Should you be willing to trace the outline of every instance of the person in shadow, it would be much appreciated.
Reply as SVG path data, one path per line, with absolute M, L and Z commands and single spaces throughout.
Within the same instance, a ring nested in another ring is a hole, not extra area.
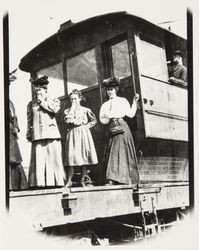
M 23 190 L 27 189 L 28 187 L 27 179 L 23 168 L 21 162 L 22 164 L 22 158 L 18 143 L 18 134 L 20 131 L 18 123 L 18 119 L 16 114 L 14 105 L 10 99 L 9 101 L 9 156 L 10 160 L 9 177 L 9 187 L 10 191 Z M 9 74 L 9 80 L 10 84 L 14 82 L 17 79 L 15 75 L 16 69 Z

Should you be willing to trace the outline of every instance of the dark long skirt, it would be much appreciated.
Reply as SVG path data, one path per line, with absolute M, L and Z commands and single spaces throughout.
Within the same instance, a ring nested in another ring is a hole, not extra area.
M 21 163 L 22 161 L 22 159 L 18 143 L 17 138 L 16 136 L 11 133 L 10 134 L 10 146 L 9 144 L 10 148 L 10 153 L 9 158 L 10 156 L 10 162 L 13 163 Z
M 23 168 L 21 164 L 22 160 L 22 159 L 19 147 L 16 136 L 10 133 L 10 160 L 9 179 L 9 189 L 12 190 L 20 190 L 27 189 L 28 187 L 27 179 Z
M 10 167 L 10 174 L 9 186 L 10 190 L 23 190 L 28 189 L 28 184 L 27 180 L 23 167 L 22 168 L 21 164 L 11 164 Z
M 110 179 L 111 180 L 116 181 L 122 184 L 135 184 L 139 182 L 139 176 L 137 166 L 137 161 L 133 138 L 130 130 L 126 122 L 121 118 L 120 117 L 119 121 L 125 132 L 124 133 L 112 136 L 109 133 L 109 137 L 108 142 L 106 147 L 105 158 L 105 164 L 107 167 L 106 175 L 106 179 Z

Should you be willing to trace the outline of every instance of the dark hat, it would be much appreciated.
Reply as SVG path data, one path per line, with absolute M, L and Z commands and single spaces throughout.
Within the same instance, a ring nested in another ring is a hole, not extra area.
M 35 86 L 35 87 L 39 86 L 45 88 L 47 88 L 48 82 L 49 84 L 48 78 L 49 77 L 45 75 L 39 78 L 33 79 L 34 80 L 30 79 L 30 80 Z
M 110 77 L 110 78 L 103 80 L 103 86 L 104 88 L 117 87 L 119 86 L 119 81 L 120 83 L 119 78 L 114 77 Z
M 179 50 L 175 50 L 177 51 L 174 51 L 173 55 L 178 55 L 182 57 L 185 55 Z

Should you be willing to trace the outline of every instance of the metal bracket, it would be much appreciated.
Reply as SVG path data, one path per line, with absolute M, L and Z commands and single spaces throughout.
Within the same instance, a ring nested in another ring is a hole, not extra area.
M 137 206 L 141 206 L 140 205 L 139 199 L 140 200 L 138 189 L 134 190 L 133 189 L 132 197 L 134 202 L 134 206 L 139 207 Z
M 68 215 L 72 214 L 72 209 L 76 207 L 77 203 L 77 197 L 73 196 L 71 196 L 68 194 L 63 194 L 63 198 L 61 199 L 62 207 L 64 211 L 64 215 Z
M 138 206 L 136 207 L 140 206 L 140 200 L 142 199 L 146 199 L 146 195 L 150 194 L 159 193 L 161 192 L 161 187 L 155 187 L 151 188 L 147 188 L 147 190 L 140 190 L 139 188 L 137 189 L 133 189 L 133 193 L 132 194 L 134 202 L 134 206 Z

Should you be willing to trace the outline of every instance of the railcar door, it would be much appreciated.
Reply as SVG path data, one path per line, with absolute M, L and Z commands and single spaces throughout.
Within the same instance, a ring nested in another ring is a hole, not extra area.
M 98 166 L 90 166 L 91 173 L 90 174 L 93 180 L 95 180 L 95 184 L 99 184 L 101 179 L 100 174 L 99 168 L 101 163 L 102 155 L 103 153 L 101 149 L 101 144 L 103 144 L 103 137 L 99 135 L 101 131 L 98 116 L 99 118 L 99 111 L 101 104 L 100 85 L 98 77 L 98 57 L 97 48 L 92 48 L 72 57 L 67 59 L 66 63 L 67 85 L 67 92 L 70 93 L 74 89 L 82 90 L 81 91 L 85 99 L 81 104 L 89 108 L 93 111 L 96 116 L 97 120 L 97 124 L 91 129 L 91 131 L 97 152 L 99 162 Z
M 135 93 L 135 85 L 132 68 L 131 69 L 131 64 L 128 41 L 127 34 L 124 34 L 119 36 L 105 42 L 102 47 L 103 54 L 104 72 L 104 78 L 108 78 L 109 77 L 114 76 L 120 79 L 120 87 L 118 92 L 118 96 L 119 95 L 128 99 L 129 103 L 132 104 L 133 97 Z M 130 119 L 127 118 L 127 121 L 132 132 L 135 132 L 137 129 L 137 123 L 136 118 Z M 103 91 L 103 100 L 105 101 L 107 97 L 105 91 Z
M 163 42 L 153 39 L 142 34 L 139 34 L 136 38 L 137 55 L 138 59 L 140 78 L 140 84 L 143 106 L 145 136 L 149 138 L 157 138 L 173 140 L 188 141 L 188 127 L 187 95 L 187 89 L 179 86 L 175 86 L 168 83 L 168 73 L 165 50 Z

